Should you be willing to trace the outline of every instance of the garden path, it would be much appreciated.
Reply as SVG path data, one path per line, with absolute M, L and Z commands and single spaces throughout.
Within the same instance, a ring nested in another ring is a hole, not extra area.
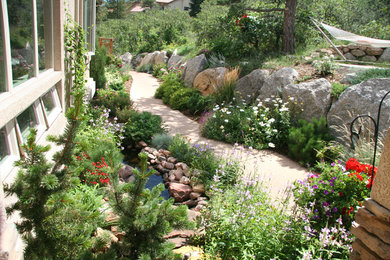
M 218 154 L 231 153 L 234 146 L 229 144 L 224 143 L 202 137 L 200 133 L 200 124 L 190 119 L 177 110 L 173 110 L 169 107 L 163 104 L 162 99 L 154 99 L 154 94 L 160 83 L 152 75 L 131 71 L 130 73 L 133 79 L 130 95 L 136 109 L 140 111 L 147 111 L 161 116 L 168 130 L 171 135 L 179 134 L 188 138 L 191 143 L 208 143 Z M 307 175 L 307 170 L 295 162 L 285 156 L 269 150 L 254 150 L 250 151 L 241 147 L 235 147 L 240 151 L 236 152 L 245 167 L 245 174 L 248 176 L 258 176 L 268 184 L 271 190 L 272 196 L 278 197 L 279 192 L 283 191 L 291 183 L 298 179 L 303 180 Z

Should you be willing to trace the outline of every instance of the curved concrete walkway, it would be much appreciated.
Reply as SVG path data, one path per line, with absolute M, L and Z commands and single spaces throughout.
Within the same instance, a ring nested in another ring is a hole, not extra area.
M 140 111 L 147 111 L 161 116 L 168 130 L 171 135 L 179 134 L 188 137 L 191 143 L 208 143 L 218 154 L 231 153 L 234 146 L 202 137 L 200 133 L 200 125 L 196 122 L 183 115 L 181 112 L 172 109 L 162 103 L 162 100 L 154 98 L 154 94 L 159 85 L 158 80 L 149 74 L 132 71 L 130 73 L 133 79 L 130 95 L 136 109 Z M 241 147 L 236 146 L 234 154 L 238 157 L 245 167 L 245 174 L 248 176 L 257 176 L 265 181 L 269 186 L 273 195 L 278 198 L 279 192 L 283 191 L 288 185 L 298 179 L 303 180 L 307 175 L 307 171 L 297 163 L 284 156 L 269 150 L 254 150 L 250 151 Z

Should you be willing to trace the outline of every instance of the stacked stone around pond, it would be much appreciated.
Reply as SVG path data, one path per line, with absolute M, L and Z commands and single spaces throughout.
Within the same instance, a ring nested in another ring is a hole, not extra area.
M 176 204 L 186 205 L 190 208 L 194 208 L 194 210 L 199 211 L 207 204 L 207 197 L 205 197 L 205 188 L 203 184 L 198 183 L 191 181 L 191 173 L 189 167 L 184 162 L 178 162 L 176 158 L 172 157 L 169 151 L 161 149 L 159 150 L 149 147 L 145 147 L 142 151 L 148 155 L 148 165 L 156 170 L 156 174 L 162 176 L 165 186 L 168 188 L 170 196 L 174 198 Z

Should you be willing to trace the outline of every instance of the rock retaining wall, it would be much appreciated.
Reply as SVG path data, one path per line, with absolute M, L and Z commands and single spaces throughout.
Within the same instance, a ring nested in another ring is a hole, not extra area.
M 357 60 L 373 62 L 380 61 L 390 61 L 390 56 L 386 53 L 390 52 L 390 48 L 378 48 L 365 45 L 350 44 L 348 45 L 342 46 L 338 46 L 338 48 L 348 60 Z

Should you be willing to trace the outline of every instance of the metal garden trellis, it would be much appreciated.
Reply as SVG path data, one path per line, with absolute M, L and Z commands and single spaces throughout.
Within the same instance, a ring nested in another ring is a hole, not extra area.
M 368 115 L 360 115 L 354 118 L 355 119 L 351 122 L 350 129 L 351 136 L 350 137 L 352 145 L 352 148 L 355 149 L 354 137 L 358 138 L 359 139 L 361 131 L 361 127 L 360 127 L 358 132 L 354 131 L 353 128 L 355 122 L 360 118 L 368 118 L 373 122 L 374 126 L 374 152 L 372 162 L 371 176 L 371 180 L 369 189 L 371 190 L 373 184 L 374 176 L 375 161 L 376 159 L 377 147 L 379 135 L 380 114 L 381 114 L 382 105 L 385 99 L 390 93 L 390 91 L 388 91 L 382 98 L 379 105 L 376 122 L 375 120 L 372 116 Z

